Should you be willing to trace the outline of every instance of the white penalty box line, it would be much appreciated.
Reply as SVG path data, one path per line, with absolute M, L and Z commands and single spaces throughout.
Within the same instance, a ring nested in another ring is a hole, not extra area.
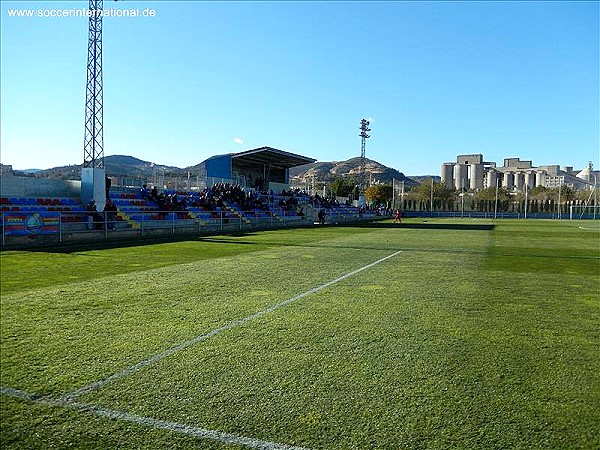
M 126 368 L 104 379 L 92 383 L 65 395 L 61 399 L 62 402 L 67 403 L 73 402 L 77 397 L 99 389 L 112 382 L 127 376 L 147 366 L 151 365 L 168 357 L 173 354 L 184 350 L 196 344 L 228 330 L 234 328 L 261 317 L 276 310 L 322 290 L 360 273 L 396 256 L 403 252 L 401 250 L 389 255 L 314 288 L 273 305 L 263 310 L 243 318 L 231 322 L 204 334 L 198 336 L 148 358 L 136 364 Z
M 29 393 L 9 387 L 0 387 L 0 395 L 54 407 L 63 407 L 80 412 L 93 414 L 105 418 L 122 421 L 164 430 L 198 438 L 207 439 L 227 444 L 237 445 L 260 450 L 308 450 L 304 448 L 276 443 L 219 431 L 212 430 L 158 419 L 105 408 L 100 406 L 59 399 L 51 398 Z

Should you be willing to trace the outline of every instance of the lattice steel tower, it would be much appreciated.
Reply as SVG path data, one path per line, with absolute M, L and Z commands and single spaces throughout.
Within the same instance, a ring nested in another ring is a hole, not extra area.
M 360 163 L 359 174 L 361 186 L 361 193 L 363 193 L 365 189 L 366 184 L 365 179 L 365 159 L 366 139 L 370 138 L 370 135 L 367 133 L 372 130 L 369 128 L 370 122 L 366 119 L 362 119 L 360 123 L 361 149 Z
M 103 131 L 103 94 L 102 71 L 102 22 L 103 0 L 89 0 L 89 8 L 90 12 L 89 23 L 86 99 L 85 114 L 84 153 L 83 167 L 96 168 L 104 168 Z

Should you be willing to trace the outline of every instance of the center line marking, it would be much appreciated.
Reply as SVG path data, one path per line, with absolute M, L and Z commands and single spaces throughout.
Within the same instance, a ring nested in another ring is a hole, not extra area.
M 97 381 L 65 395 L 61 400 L 65 402 L 70 402 L 80 396 L 101 388 L 107 384 L 118 379 L 125 377 L 139 370 L 144 367 L 155 363 L 166 358 L 171 355 L 212 337 L 218 334 L 263 316 L 273 311 L 342 281 L 372 267 L 396 256 L 403 251 L 398 251 L 369 264 L 307 291 L 275 304 L 263 310 L 241 319 L 236 320 L 209 332 L 186 341 L 176 346 L 154 355 L 134 365 L 124 369 L 102 380 Z

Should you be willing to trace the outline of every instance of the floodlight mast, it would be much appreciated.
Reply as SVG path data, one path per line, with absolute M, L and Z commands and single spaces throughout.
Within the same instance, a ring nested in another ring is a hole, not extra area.
M 103 0 L 89 0 L 89 27 L 86 94 L 85 115 L 84 150 L 84 157 L 83 168 L 104 168 L 103 131 L 103 94 L 102 71 L 102 24 Z
M 365 167 L 366 139 L 370 138 L 370 135 L 367 133 L 372 130 L 369 127 L 370 121 L 366 119 L 361 119 L 360 125 L 361 149 L 359 176 L 360 190 L 359 194 L 363 194 L 366 188 L 365 175 Z

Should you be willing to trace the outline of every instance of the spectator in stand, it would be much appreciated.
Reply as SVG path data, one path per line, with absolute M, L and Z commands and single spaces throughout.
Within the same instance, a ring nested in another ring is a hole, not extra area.
M 161 219 L 164 219 L 170 209 L 167 199 L 164 194 L 165 193 L 160 193 L 157 197 L 155 201 L 157 203 L 159 211 L 158 214 Z
M 159 195 L 156 186 L 153 186 L 151 191 L 149 195 L 149 199 L 156 202 L 158 199 Z
M 141 198 L 146 200 L 150 199 L 150 193 L 147 188 L 147 185 L 145 184 L 141 186 L 140 192 Z
M 95 229 L 102 229 L 102 224 L 103 220 L 102 216 L 98 213 L 96 204 L 94 199 L 91 199 L 89 203 L 86 206 L 86 210 L 88 214 L 88 230 Z
M 115 223 L 117 215 L 117 208 L 115 204 L 109 199 L 108 199 L 103 210 L 105 214 L 106 225 L 107 229 L 111 230 L 115 228 Z
M 273 192 L 247 191 L 240 185 L 225 183 L 217 183 L 201 191 L 185 194 L 171 194 L 166 196 L 162 193 L 157 195 L 156 201 L 159 211 L 159 218 L 165 218 L 170 211 L 176 212 L 178 217 L 187 218 L 187 206 L 201 209 L 207 212 L 211 212 L 216 219 L 222 215 L 216 209 L 231 206 L 240 208 L 244 211 L 252 212 L 256 214 L 261 210 L 270 215 L 277 205 L 285 211 L 300 217 L 305 215 L 302 205 L 308 203 L 312 204 L 315 209 L 320 210 L 319 223 L 324 225 L 327 209 L 341 205 L 336 199 L 317 195 L 313 197 L 298 189 L 283 190 L 283 196 L 275 196 Z M 360 209 L 361 217 L 370 208 L 363 204 Z M 382 207 L 372 210 L 383 214 Z M 152 197 L 149 192 L 148 197 Z
M 94 227 L 93 223 L 94 221 L 94 212 L 98 210 L 97 209 L 94 198 L 92 199 L 85 205 L 85 209 L 87 213 L 87 229 L 91 231 Z

